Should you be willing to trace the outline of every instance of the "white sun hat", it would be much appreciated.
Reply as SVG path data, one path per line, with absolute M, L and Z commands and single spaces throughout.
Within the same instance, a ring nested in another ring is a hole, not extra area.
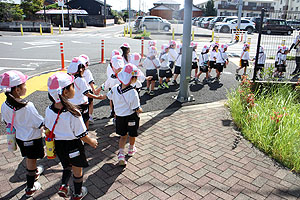
M 136 66 L 138 66 L 140 64 L 141 56 L 139 53 L 134 53 L 130 55 L 132 56 L 131 57 L 130 62 Z
M 28 76 L 23 74 L 24 73 L 14 70 L 10 70 L 12 71 L 8 71 L 0 75 L 0 89 L 8 92 L 12 90 L 9 90 L 13 87 L 20 85 L 26 82 L 28 78 Z
M 81 64 L 85 66 L 86 66 L 85 62 L 86 63 L 84 58 L 80 57 L 74 57 L 71 62 L 67 70 L 67 73 L 73 74 L 77 72 L 78 70 L 79 65 Z
M 135 76 L 140 76 L 140 74 L 141 74 L 139 69 L 134 65 L 130 63 L 128 64 L 126 64 L 122 70 L 117 76 L 118 76 L 118 79 L 122 84 L 127 85 L 130 83 L 132 77 Z
M 57 72 L 48 78 L 48 91 L 51 96 L 55 101 L 57 103 L 59 103 L 61 101 L 59 97 L 59 95 L 62 95 L 62 90 L 67 86 L 73 83 L 74 81 L 74 76 L 71 76 L 63 72 Z

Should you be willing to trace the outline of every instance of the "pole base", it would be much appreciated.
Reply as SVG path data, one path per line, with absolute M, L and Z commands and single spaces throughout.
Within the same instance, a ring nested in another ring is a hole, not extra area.
M 62 68 L 58 71 L 68 71 L 64 68 Z
M 189 95 L 187 98 L 181 97 L 180 98 L 177 94 L 177 96 L 172 96 L 172 98 L 180 102 L 181 103 L 190 102 L 195 101 L 195 99 L 193 95 Z
M 107 62 L 105 61 L 101 62 L 103 61 L 99 61 L 99 64 L 105 64 Z

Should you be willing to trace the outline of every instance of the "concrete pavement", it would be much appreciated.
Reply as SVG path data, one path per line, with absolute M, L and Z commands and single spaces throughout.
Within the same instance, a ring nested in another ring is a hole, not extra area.
M 224 101 L 188 106 L 145 113 L 141 115 L 140 135 L 136 143 L 138 150 L 137 154 L 128 159 L 128 164 L 126 168 L 117 166 L 118 137 L 115 133 L 115 127 L 108 120 L 98 120 L 91 128 L 90 135 L 98 139 L 99 146 L 96 150 L 86 145 L 86 151 L 90 166 L 85 169 L 84 185 L 88 187 L 89 193 L 85 199 L 177 199 L 273 199 L 300 199 L 300 178 L 266 156 L 241 137 L 234 127 L 228 110 L 224 106 Z M 24 193 L 25 185 L 25 172 L 24 161 L 21 157 L 19 150 L 13 153 L 7 151 L 5 137 L 1 135 L 0 146 L 0 185 L 0 199 L 21 199 Z M 51 161 L 45 158 L 38 163 L 45 165 L 45 171 L 39 180 L 42 184 L 42 190 L 35 195 L 34 199 L 58 199 L 57 191 L 59 187 L 62 172 L 62 168 L 57 159 Z

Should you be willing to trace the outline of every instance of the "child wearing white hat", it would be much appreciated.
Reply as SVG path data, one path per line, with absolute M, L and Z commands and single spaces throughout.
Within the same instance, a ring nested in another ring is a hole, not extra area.
M 180 75 L 181 71 L 181 67 L 182 51 L 182 44 L 178 44 L 177 47 L 178 51 L 178 55 L 175 61 L 175 65 L 174 74 L 173 82 L 171 82 L 175 85 L 177 85 L 178 84 L 176 79 L 178 79 L 176 78 Z
M 236 74 L 238 74 L 239 70 L 242 70 L 240 69 L 244 68 L 244 75 L 246 75 L 247 68 L 249 65 L 250 56 L 249 55 L 249 51 L 250 45 L 246 43 L 247 44 L 243 44 L 245 45 L 243 46 L 241 55 L 240 60 L 240 67 L 236 69 Z
M 58 195 L 65 198 L 69 196 L 70 191 L 68 183 L 73 171 L 74 194 L 72 199 L 82 199 L 87 193 L 87 188 L 82 186 L 83 182 L 83 168 L 89 166 L 86 157 L 84 147 L 82 141 L 90 145 L 91 147 L 96 148 L 98 144 L 97 140 L 89 137 L 84 121 L 80 112 L 69 100 L 74 97 L 75 93 L 74 84 L 74 77 L 62 72 L 57 72 L 48 78 L 48 96 L 52 103 L 53 104 L 46 108 L 45 115 L 45 127 L 54 133 L 55 149 L 57 155 L 63 167 L 63 171 L 61 183 L 58 193 Z
M 205 82 L 209 81 L 209 71 L 208 73 L 209 59 L 208 53 L 209 51 L 209 47 L 208 45 L 204 45 L 204 46 L 200 55 L 199 56 L 199 63 L 200 71 L 197 75 L 197 80 L 199 80 L 199 78 L 202 73 L 206 73 L 206 76 L 204 80 L 202 81 Z
M 192 55 L 192 66 L 191 70 L 195 70 L 195 74 L 194 78 L 197 82 L 198 67 L 198 59 L 199 61 L 197 54 L 196 50 L 197 50 L 198 43 L 192 41 L 190 46 L 193 48 Z
M 83 58 L 85 61 L 85 65 L 86 67 L 84 71 L 83 77 L 90 86 L 92 90 L 91 93 L 98 95 L 100 91 L 98 91 L 102 88 L 98 88 L 98 90 L 95 89 L 94 83 L 95 85 L 94 79 L 92 73 L 88 67 L 90 63 L 89 61 L 89 57 L 87 55 L 83 54 L 82 53 L 79 57 L 79 58 Z M 89 121 L 93 123 L 94 122 L 93 117 L 93 98 L 88 98 L 89 106 Z
M 210 53 L 209 62 L 209 75 L 212 69 L 216 69 L 216 62 L 217 56 L 219 45 L 218 43 L 214 43 L 214 41 L 211 45 L 212 49 Z
M 35 192 L 41 188 L 41 184 L 37 180 L 42 172 L 44 170 L 42 166 L 37 166 L 37 159 L 42 159 L 44 156 L 44 150 L 42 138 L 42 133 L 41 129 L 44 124 L 44 119 L 39 114 L 32 102 L 29 102 L 20 98 L 26 94 L 27 89 L 26 87 L 26 83 L 28 76 L 18 71 L 12 70 L 0 75 L 0 83 L 1 89 L 5 91 L 6 101 L 2 104 L 1 108 L 2 120 L 7 124 L 6 128 L 11 130 L 11 132 L 15 132 L 15 140 L 9 145 L 13 145 L 12 151 L 16 149 L 15 143 L 19 146 L 21 153 L 22 157 L 26 158 L 26 186 L 25 193 L 26 197 L 30 197 L 34 195 Z
M 257 65 L 257 69 L 256 73 L 263 71 L 266 59 L 266 54 L 265 54 L 263 46 L 260 46 L 259 51 Z M 262 78 L 262 74 L 260 72 L 260 78 Z M 256 57 L 254 57 L 253 60 L 254 62 L 256 59 Z
M 279 66 L 278 70 L 279 76 L 279 78 L 283 78 L 284 72 L 286 72 L 286 65 L 287 67 L 286 63 L 287 55 L 289 52 L 289 51 L 288 47 L 284 46 L 282 46 L 282 50 L 281 57 L 280 57 L 278 62 Z
M 85 66 L 85 60 L 82 58 L 78 57 L 74 57 L 71 62 L 70 66 L 68 68 L 67 72 L 75 77 L 74 83 L 75 87 L 75 93 L 74 97 L 70 99 L 70 102 L 75 105 L 79 106 L 83 119 L 86 125 L 87 129 L 89 128 L 89 119 L 88 106 L 89 106 L 88 102 L 88 98 L 98 99 L 103 100 L 101 99 L 105 99 L 105 96 L 101 95 L 92 94 L 91 89 L 89 85 L 83 77 L 84 72 L 86 67 Z
M 147 84 L 147 88 L 146 92 L 151 96 L 155 95 L 154 94 L 155 81 L 159 80 L 158 79 L 158 76 L 157 69 L 161 68 L 160 67 L 160 62 L 156 56 L 157 55 L 157 51 L 156 47 L 152 46 L 149 50 L 149 54 L 145 60 L 144 59 L 143 65 L 146 69 Z
M 167 44 L 163 44 L 161 48 L 162 50 L 160 54 L 159 59 L 161 63 L 161 65 L 159 71 L 159 84 L 158 88 L 160 89 L 167 88 L 168 90 L 169 86 L 168 83 L 173 74 L 172 75 L 172 71 L 169 65 L 169 52 L 170 46 Z M 164 78 L 166 78 L 164 82 L 163 81 Z
M 130 57 L 131 59 L 130 54 L 130 45 L 127 43 L 123 43 L 120 47 L 120 48 L 122 51 L 122 56 L 124 60 L 124 64 L 126 64 L 130 63 Z
M 143 72 L 141 70 L 140 72 L 140 76 L 138 76 L 137 81 L 133 84 L 131 85 L 137 90 L 138 94 L 139 94 L 142 88 L 142 84 L 146 79 L 146 78 Z M 130 62 L 137 67 L 142 66 L 141 59 L 141 55 L 138 53 L 133 53 L 131 56 Z
M 220 45 L 220 46 L 219 50 L 217 54 L 216 65 L 216 73 L 217 73 L 216 77 L 216 81 L 220 82 L 220 76 L 223 71 L 224 68 L 226 68 L 226 66 L 229 62 L 228 57 L 226 52 L 228 47 L 228 45 L 227 44 L 224 44 Z
M 176 41 L 172 40 L 170 40 L 169 43 L 169 54 L 168 52 L 169 60 L 169 65 L 172 70 L 175 64 L 175 62 L 178 56 L 178 54 L 176 50 Z
M 125 155 L 124 150 L 127 140 L 129 134 L 129 143 L 128 156 L 133 156 L 137 151 L 135 144 L 135 139 L 138 135 L 139 119 L 138 113 L 141 113 L 142 111 L 140 104 L 139 96 L 137 92 L 132 86 L 137 80 L 137 78 L 140 74 L 140 70 L 134 65 L 130 63 L 130 64 L 125 65 L 121 72 L 118 74 L 118 78 L 122 85 L 117 85 L 112 88 L 107 94 L 107 98 L 113 101 L 116 115 L 116 133 L 121 136 L 119 142 L 119 148 L 118 157 L 119 165 L 126 165 Z

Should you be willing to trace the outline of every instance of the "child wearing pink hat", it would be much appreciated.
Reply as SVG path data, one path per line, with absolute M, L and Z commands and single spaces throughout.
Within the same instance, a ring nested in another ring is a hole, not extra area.
M 132 156 L 137 152 L 135 145 L 135 139 L 138 135 L 139 119 L 138 113 L 142 113 L 142 109 L 140 106 L 140 101 L 139 96 L 137 92 L 131 84 L 134 84 L 137 80 L 140 74 L 140 70 L 134 65 L 130 63 L 130 64 L 125 65 L 121 72 L 118 74 L 118 78 L 121 84 L 113 87 L 107 94 L 107 98 L 113 101 L 116 115 L 116 133 L 121 136 L 119 142 L 119 148 L 118 157 L 119 165 L 126 165 L 125 155 L 124 150 L 127 140 L 129 134 L 129 143 L 128 156 Z
M 30 197 L 34 195 L 35 192 L 41 188 L 41 184 L 37 180 L 42 172 L 44 170 L 42 166 L 37 166 L 37 159 L 42 159 L 44 156 L 44 150 L 42 138 L 42 133 L 41 129 L 44 124 L 44 119 L 39 114 L 32 102 L 29 102 L 20 98 L 25 95 L 27 90 L 26 83 L 28 76 L 18 71 L 12 70 L 0 75 L 0 83 L 1 89 L 5 91 L 6 101 L 2 104 L 1 109 L 2 118 L 6 124 L 8 129 L 12 126 L 15 130 L 16 142 L 20 149 L 22 155 L 26 160 L 26 171 L 27 169 L 26 180 L 27 180 L 25 192 L 26 197 Z M 16 148 L 12 149 L 15 150 Z
M 209 76 L 208 68 L 209 64 L 209 58 L 208 54 L 209 50 L 210 49 L 208 45 L 204 45 L 204 46 L 200 55 L 199 56 L 199 63 L 200 71 L 197 75 L 197 77 L 196 81 L 199 81 L 200 76 L 202 73 L 206 73 L 206 76 L 203 81 L 205 83 L 210 81 Z
M 198 44 L 195 42 L 191 42 L 191 45 L 189 45 L 193 48 L 192 55 L 192 66 L 191 70 L 195 70 L 195 73 L 194 80 L 197 81 L 198 68 L 198 64 L 199 58 L 198 60 L 197 52 L 196 52 Z
M 75 87 L 75 93 L 74 97 L 70 99 L 70 102 L 75 105 L 79 106 L 83 119 L 86 125 L 87 129 L 89 128 L 89 114 L 88 109 L 89 105 L 88 102 L 88 98 L 98 99 L 101 100 L 106 98 L 105 96 L 101 95 L 92 94 L 92 92 L 91 88 L 84 78 L 83 77 L 83 76 L 86 66 L 85 67 L 86 61 L 82 58 L 78 57 L 74 57 L 71 62 L 70 66 L 68 68 L 67 72 L 75 77 L 74 83 Z
M 161 66 L 159 70 L 159 84 L 158 88 L 161 89 L 167 88 L 168 90 L 169 86 L 168 83 L 173 74 L 172 75 L 172 71 L 169 65 L 169 52 L 170 46 L 167 44 L 163 44 L 161 48 L 161 50 L 162 50 L 160 54 L 159 59 L 161 63 Z M 165 80 L 163 83 L 163 79 L 165 78 Z
M 169 43 L 169 55 L 168 53 L 169 59 L 169 65 L 172 70 L 175 64 L 175 62 L 178 56 L 178 54 L 176 50 L 176 41 L 172 40 L 170 40 Z
M 216 77 L 216 81 L 219 82 L 220 80 L 220 76 L 223 71 L 224 67 L 225 69 L 227 64 L 228 65 L 229 62 L 228 57 L 226 52 L 228 47 L 228 45 L 226 44 L 222 44 L 221 46 L 220 44 L 219 52 L 218 50 L 216 61 L 216 73 L 217 73 Z
M 127 43 L 123 43 L 120 48 L 122 51 L 122 56 L 124 60 L 125 65 L 126 64 L 130 63 L 130 45 Z
M 142 88 L 142 84 L 146 79 L 146 78 L 143 72 L 141 70 L 140 73 L 140 77 L 139 75 L 137 81 L 133 84 L 132 85 L 137 91 L 139 95 Z M 141 55 L 138 53 L 133 53 L 131 56 L 130 63 L 136 66 L 137 67 L 142 66 L 141 59 Z
M 240 69 L 244 68 L 244 72 L 243 75 L 246 75 L 247 68 L 249 65 L 250 56 L 249 55 L 249 51 L 250 45 L 248 44 L 244 44 L 244 46 L 243 46 L 241 55 L 240 60 L 240 67 L 236 69 L 236 73 L 238 76 L 239 70 L 242 70 Z
M 48 78 L 48 96 L 52 103 L 53 104 L 46 108 L 45 115 L 45 126 L 54 133 L 55 149 L 57 155 L 63 167 L 63 171 L 61 183 L 58 193 L 58 195 L 65 198 L 70 196 L 70 191 L 68 183 L 73 171 L 74 194 L 72 199 L 78 200 L 83 198 L 87 193 L 87 188 L 82 186 L 83 182 L 83 168 L 89 166 L 86 157 L 84 147 L 82 141 L 90 145 L 91 147 L 96 148 L 98 144 L 97 140 L 89 137 L 84 121 L 80 112 L 69 100 L 73 98 L 75 94 L 75 86 L 74 77 L 62 72 L 57 72 Z
M 178 44 L 177 47 L 178 51 L 178 55 L 175 61 L 175 64 L 174 75 L 172 83 L 175 85 L 179 84 L 177 83 L 177 79 L 181 72 L 181 68 L 182 52 L 182 44 Z

